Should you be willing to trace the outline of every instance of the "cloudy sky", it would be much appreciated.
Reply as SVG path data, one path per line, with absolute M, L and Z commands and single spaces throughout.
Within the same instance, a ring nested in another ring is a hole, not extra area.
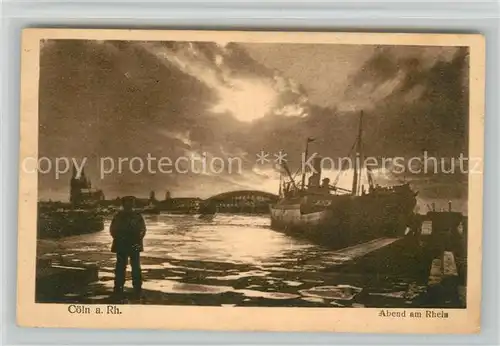
M 87 172 L 93 179 L 94 185 L 102 188 L 109 197 L 127 194 L 146 195 L 152 189 L 162 196 L 167 188 L 175 195 L 197 195 L 203 197 L 228 190 L 257 188 L 272 192 L 277 192 L 275 171 L 270 167 L 255 165 L 255 155 L 262 150 L 271 153 L 286 150 L 291 167 L 298 163 L 307 137 L 317 138 L 310 149 L 323 156 L 338 157 L 347 155 L 355 138 L 359 112 L 365 113 L 364 142 L 367 156 L 419 156 L 425 150 L 437 156 L 455 156 L 467 150 L 467 114 L 468 101 L 467 50 L 456 47 L 435 47 L 242 43 L 51 40 L 41 42 L 39 118 L 40 122 L 40 156 L 88 158 Z M 99 157 L 106 157 L 168 157 L 174 160 L 179 156 L 194 155 L 205 151 L 209 157 L 241 157 L 244 168 L 241 174 L 135 174 L 126 171 L 99 179 Z M 50 174 L 40 176 L 40 198 L 67 199 L 69 174 L 57 180 Z

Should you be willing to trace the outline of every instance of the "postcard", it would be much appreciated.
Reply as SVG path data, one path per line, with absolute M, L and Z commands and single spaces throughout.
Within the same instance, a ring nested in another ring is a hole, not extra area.
M 243 331 L 407 333 L 476 333 L 480 331 L 485 49 L 484 37 L 474 34 L 424 34 L 301 32 L 65 29 L 24 29 L 22 43 L 18 275 L 17 318 L 20 326 L 81 328 Z

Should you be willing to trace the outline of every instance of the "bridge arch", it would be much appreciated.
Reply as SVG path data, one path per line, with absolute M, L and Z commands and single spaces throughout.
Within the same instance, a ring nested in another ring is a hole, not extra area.
M 269 205 L 275 203 L 278 199 L 278 195 L 267 192 L 255 190 L 238 190 L 221 193 L 213 196 L 205 200 L 205 202 L 214 202 L 217 206 L 217 210 L 220 212 L 232 212 L 239 213 L 237 212 L 250 213 L 265 213 L 269 212 Z
M 270 199 L 274 199 L 276 200 L 278 199 L 278 195 L 263 191 L 255 190 L 234 190 L 236 191 L 231 191 L 218 194 L 211 197 L 206 200 L 217 200 L 229 198 L 236 196 L 259 196 Z

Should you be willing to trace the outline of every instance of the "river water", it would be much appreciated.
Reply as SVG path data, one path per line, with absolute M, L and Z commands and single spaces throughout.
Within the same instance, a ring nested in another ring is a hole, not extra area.
M 142 254 L 143 289 L 145 293 L 143 304 L 205 305 L 226 306 L 296 306 L 397 307 L 412 306 L 415 298 L 425 289 L 410 278 L 389 278 L 379 273 L 352 271 L 348 270 L 350 263 L 370 252 L 391 243 L 396 239 L 384 239 L 347 249 L 335 251 L 270 230 L 269 216 L 216 215 L 213 220 L 203 220 L 194 215 L 176 215 L 163 214 L 146 216 L 147 232 L 145 239 L 145 250 Z M 102 303 L 109 299 L 113 286 L 115 256 L 110 251 L 109 219 L 102 232 L 65 238 L 57 241 L 56 246 L 42 256 L 63 259 L 65 263 L 87 261 L 97 262 L 99 266 L 99 281 L 79 292 L 69 293 L 63 298 L 65 302 Z M 126 289 L 131 289 L 130 268 L 128 268 Z

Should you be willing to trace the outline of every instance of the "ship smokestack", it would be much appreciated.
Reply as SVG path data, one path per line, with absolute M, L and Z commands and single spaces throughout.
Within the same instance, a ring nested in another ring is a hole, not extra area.
M 322 158 L 320 157 L 315 157 L 312 161 L 312 174 L 309 179 L 308 183 L 308 187 L 311 188 L 319 187 L 320 185 L 322 169 L 321 170 Z
M 315 157 L 313 161 L 313 166 L 314 170 L 313 174 L 317 174 L 319 179 L 320 177 L 321 179 L 322 167 L 322 158 L 320 157 Z

